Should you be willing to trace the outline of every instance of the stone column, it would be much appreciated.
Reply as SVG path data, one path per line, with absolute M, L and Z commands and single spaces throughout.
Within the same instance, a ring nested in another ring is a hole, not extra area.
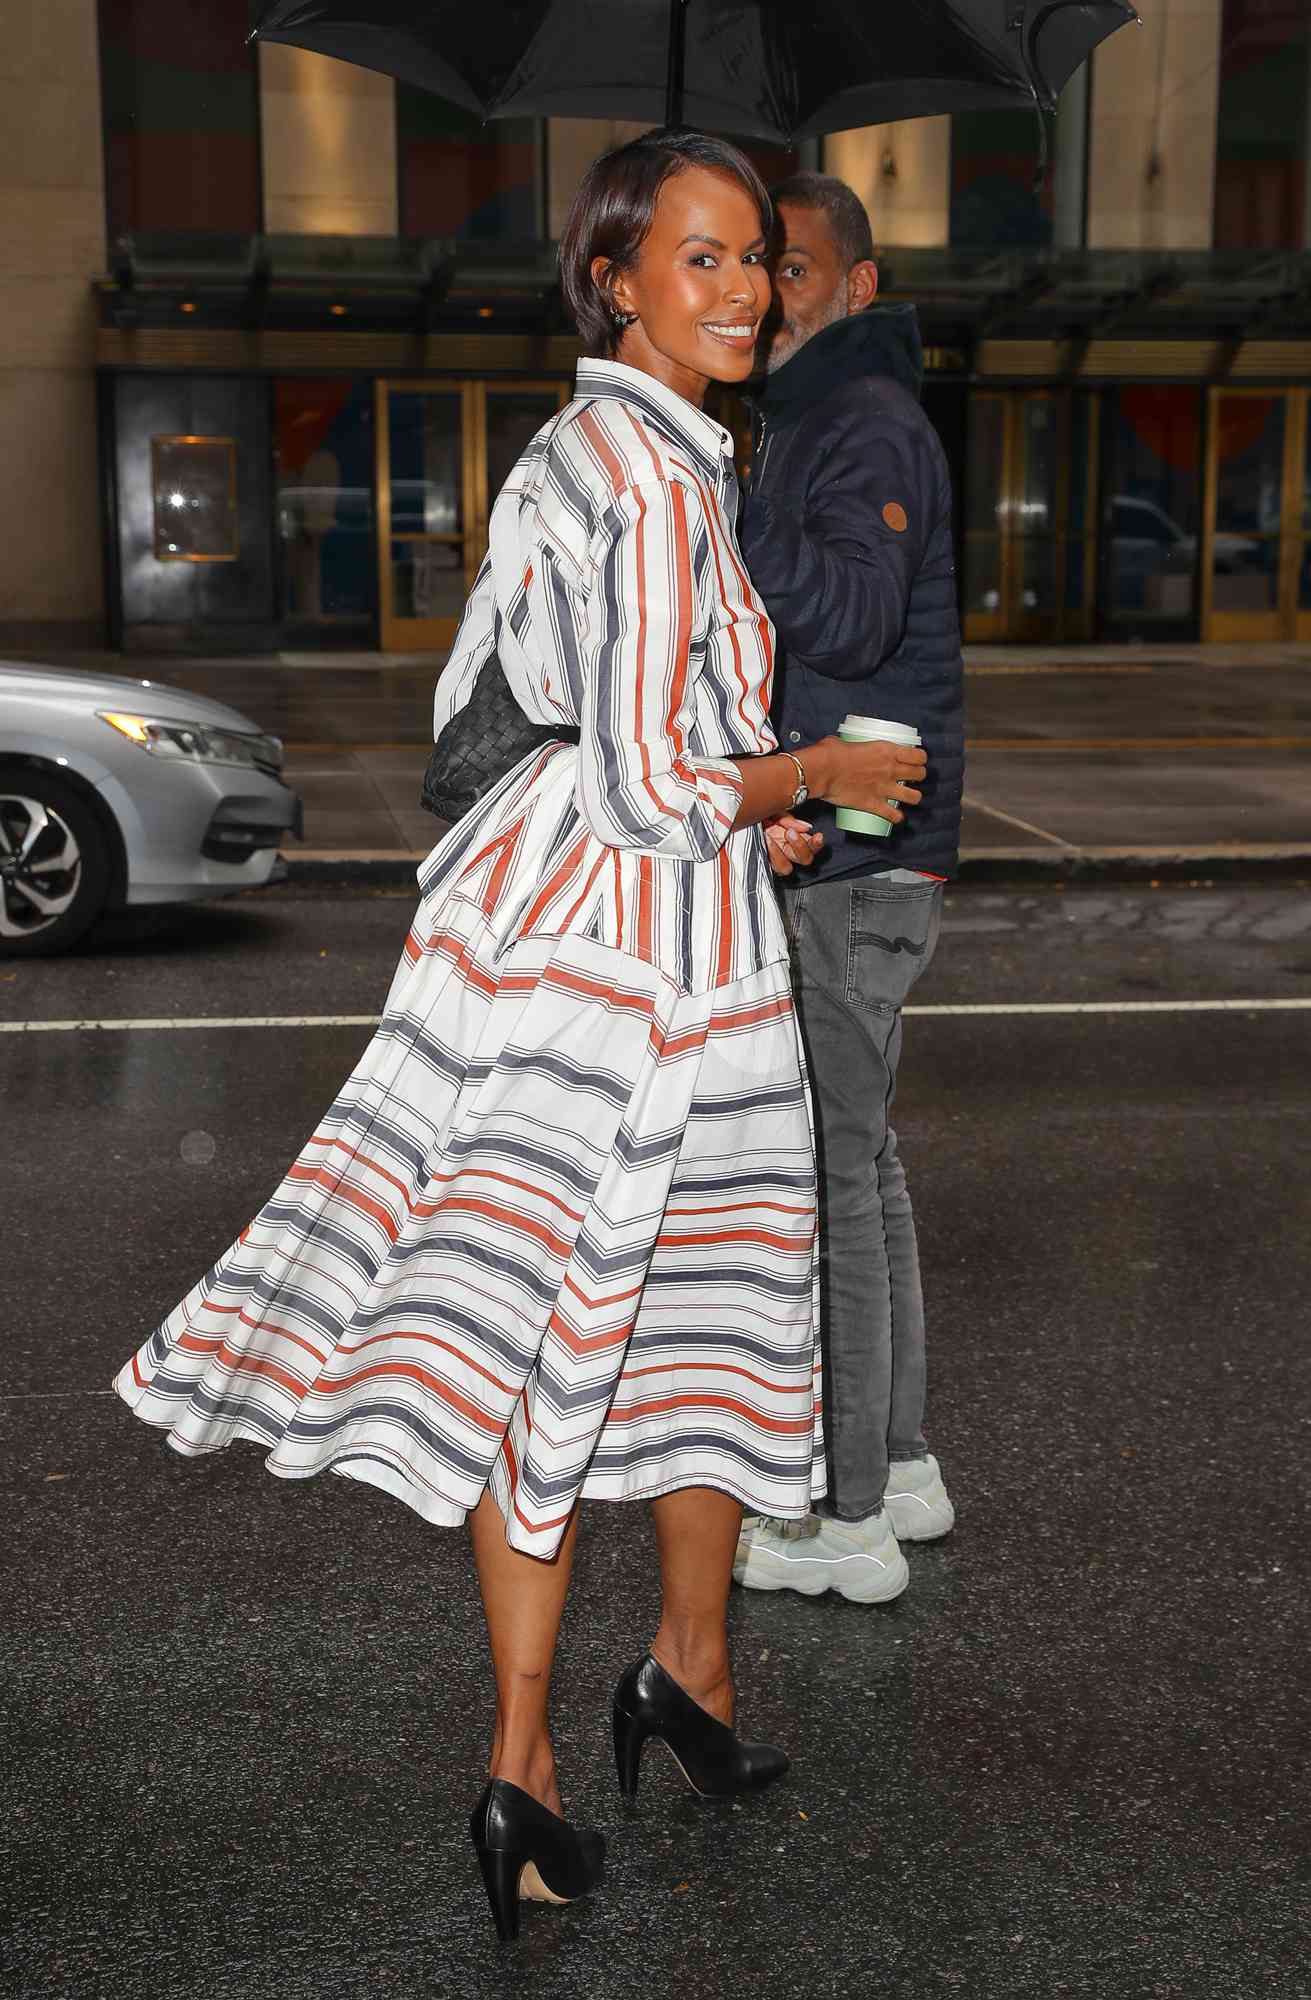
M 1089 127 L 1090 67 L 1086 62 L 1069 82 L 1061 96 L 1055 117 L 1053 183 L 1053 246 L 1058 249 L 1082 249 L 1085 235 Z
M 380 74 L 285 44 L 259 43 L 264 229 L 271 233 L 395 236 L 399 227 L 394 82 Z
M 105 224 L 96 0 L 14 0 L 0 42 L 0 128 L 7 136 L 0 153 L 0 435 L 4 440 L 4 499 L 0 519 L 0 644 L 100 645 L 103 641 L 102 546 L 98 485 L 92 281 L 105 267 Z
M 823 144 L 824 170 L 845 180 L 863 200 L 871 219 L 876 246 L 943 246 L 949 242 L 950 168 L 950 118 L 935 117 L 854 129 L 827 136 Z
M 1087 240 L 1089 248 L 1209 248 L 1212 242 L 1218 97 L 1218 61 L 1222 0 L 1156 0 L 1140 26 L 1129 25 L 1115 32 L 1093 57 Z

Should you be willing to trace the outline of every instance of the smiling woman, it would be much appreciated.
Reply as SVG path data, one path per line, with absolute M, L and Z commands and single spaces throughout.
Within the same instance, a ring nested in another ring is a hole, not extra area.
M 496 779 L 438 844 L 420 871 L 421 904 L 375 1038 L 283 1181 L 246 1230 L 118 1375 L 122 1397 L 188 1456 L 249 1438 L 288 1479 L 330 1470 L 394 1495 L 435 1525 L 470 1524 L 498 1691 L 490 1777 L 469 1825 L 499 1935 L 516 1933 L 519 1894 L 559 1901 L 583 1894 L 601 1879 L 602 1837 L 564 1821 L 547 1716 L 549 1679 L 582 1500 L 651 1500 L 665 1600 L 651 1652 L 620 1677 L 612 1711 L 621 1790 L 633 1799 L 644 1742 L 663 1739 L 698 1792 L 721 1797 L 760 1789 L 786 1769 L 782 1752 L 735 1737 L 725 1614 L 742 1509 L 800 1520 L 825 1483 L 816 1386 L 815 1166 L 785 937 L 763 825 L 816 792 L 899 819 L 923 765 L 922 752 L 831 738 L 780 754 L 769 718 L 774 632 L 740 557 L 732 438 L 701 409 L 708 382 L 745 379 L 770 291 L 763 263 L 770 205 L 751 165 L 722 141 L 662 132 L 607 156 L 588 173 L 564 239 L 564 278 L 588 348 L 569 407 L 552 415 L 512 465 L 490 517 L 490 544 L 436 694 L 436 731 L 468 714 L 483 674 L 499 677 L 544 740 Z
M 651 374 L 699 407 L 709 381 L 742 382 L 751 374 L 757 332 L 772 295 L 764 260 L 773 213 L 767 190 L 749 160 L 732 144 L 697 133 L 675 132 L 651 135 L 595 162 L 579 188 L 560 250 L 562 286 L 588 357 L 617 359 Z

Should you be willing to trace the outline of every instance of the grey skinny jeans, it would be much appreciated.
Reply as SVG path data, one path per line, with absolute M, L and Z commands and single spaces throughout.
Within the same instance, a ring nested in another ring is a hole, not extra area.
M 829 1497 L 816 1510 L 849 1522 L 865 1519 L 881 1507 L 890 1462 L 924 1455 L 925 1323 L 917 1246 L 911 1203 L 890 1117 L 902 1038 L 901 1007 L 935 951 L 941 921 L 942 886 L 899 869 L 887 874 L 782 888 L 781 901 L 792 953 L 793 982 L 810 1071 L 819 1158 L 821 1315 Z

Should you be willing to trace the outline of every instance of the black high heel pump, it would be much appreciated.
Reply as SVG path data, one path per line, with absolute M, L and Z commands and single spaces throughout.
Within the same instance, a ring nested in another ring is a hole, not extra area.
M 788 1771 L 789 1760 L 783 1751 L 768 1745 L 741 1742 L 731 1729 L 702 1709 L 648 1653 L 621 1677 L 613 1698 L 614 1745 L 621 1794 L 630 1805 L 636 1800 L 641 1754 L 647 1740 L 662 1741 L 673 1755 L 691 1788 L 703 1797 L 722 1798 L 760 1789 Z
M 519 1898 L 564 1903 L 586 1894 L 602 1880 L 605 1839 L 597 1830 L 573 1827 L 509 1781 L 494 1779 L 487 1784 L 471 1815 L 470 1828 L 499 1939 L 506 1943 L 519 1935 Z

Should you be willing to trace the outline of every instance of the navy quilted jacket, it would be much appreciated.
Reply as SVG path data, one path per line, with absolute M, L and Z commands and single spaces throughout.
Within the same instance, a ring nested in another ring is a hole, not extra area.
M 950 479 L 942 445 L 918 402 L 922 350 L 914 307 L 873 308 L 824 328 L 766 381 L 758 402 L 753 473 L 743 513 L 741 541 L 750 574 L 776 625 L 780 647 L 773 717 L 784 749 L 834 733 L 848 710 L 901 721 L 919 729 L 929 762 L 923 801 L 885 841 L 844 833 L 836 827 L 833 807 L 813 802 L 804 809 L 827 840 L 818 862 L 789 880 L 852 877 L 903 867 L 950 878 L 957 866 L 964 760 L 963 674 L 953 553 Z

